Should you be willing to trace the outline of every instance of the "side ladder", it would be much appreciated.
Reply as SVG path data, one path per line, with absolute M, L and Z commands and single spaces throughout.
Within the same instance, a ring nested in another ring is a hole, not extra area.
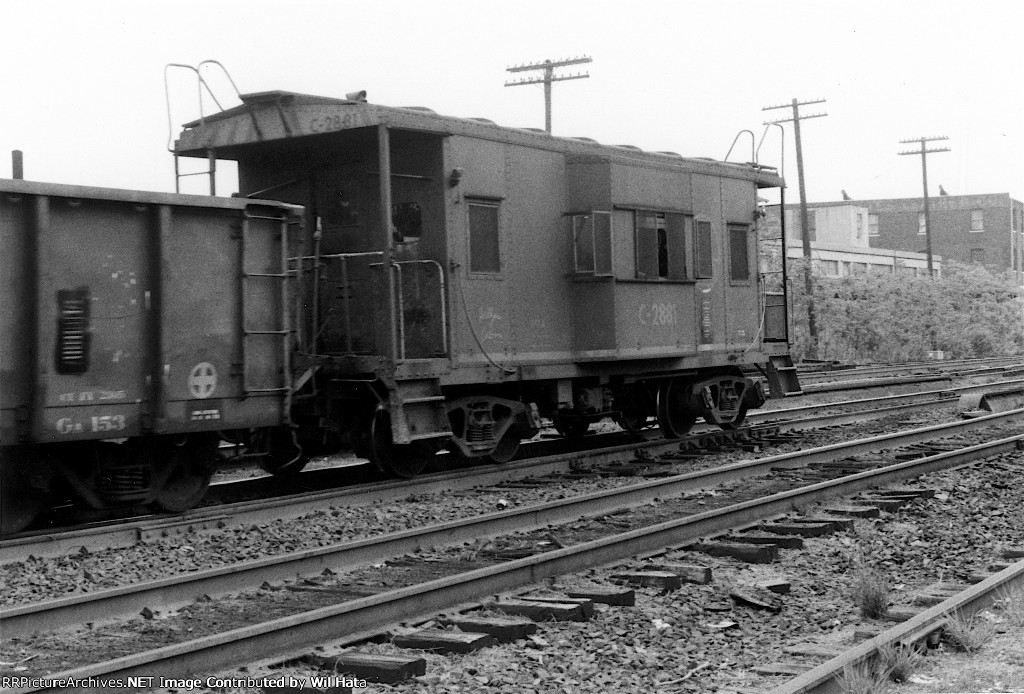
M 257 394 L 286 393 L 286 418 L 290 408 L 289 403 L 292 386 L 290 337 L 292 330 L 288 322 L 288 294 L 287 281 L 290 277 L 287 254 L 289 220 L 283 212 L 280 216 L 251 213 L 247 208 L 243 213 L 243 218 L 239 234 L 240 248 L 240 290 L 242 343 L 242 361 L 241 368 L 243 392 L 245 396 Z M 250 341 L 264 336 L 272 336 L 279 339 L 282 366 L 281 385 L 273 387 L 252 387 L 249 375 L 249 361 Z M 247 243 L 253 220 L 275 222 L 279 225 L 278 238 L 278 272 L 249 272 L 246 266 Z M 276 325 L 251 328 L 248 323 L 251 300 L 249 293 L 253 282 L 268 282 L 278 283 L 280 310 L 274 313 L 280 322 Z

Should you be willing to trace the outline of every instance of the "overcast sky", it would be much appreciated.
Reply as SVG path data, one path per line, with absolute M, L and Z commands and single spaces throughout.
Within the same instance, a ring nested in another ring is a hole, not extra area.
M 504 126 L 544 127 L 542 86 L 505 87 L 511 65 L 586 55 L 594 62 L 562 72 L 587 71 L 591 77 L 554 85 L 553 133 L 722 159 L 739 130 L 751 129 L 760 137 L 765 119 L 788 117 L 789 110 L 762 113 L 762 107 L 800 100 L 827 99 L 802 111 L 829 114 L 802 125 L 808 200 L 840 200 L 840 189 L 859 199 L 922 195 L 920 157 L 898 157 L 901 139 L 947 134 L 950 152 L 928 156 L 930 195 L 941 185 L 951 194 L 1008 192 L 1024 198 L 1024 89 L 1020 79 L 1024 40 L 1024 2 L 977 0 L 819 2 L 803 1 L 521 0 L 517 2 L 402 0 L 187 1 L 7 0 L 0 35 L 0 176 L 10 176 L 10 150 L 24 150 L 26 179 L 166 191 L 175 189 L 164 90 L 164 65 L 216 59 L 225 65 L 242 93 L 277 89 L 335 97 L 364 88 L 371 103 L 427 106 L 446 115 L 488 118 Z M 172 75 L 173 128 L 198 115 L 194 84 L 184 71 Z M 785 172 L 795 202 L 797 183 L 792 126 L 787 124 Z M 760 152 L 760 163 L 779 164 L 779 135 L 772 131 Z M 750 138 L 745 135 L 730 160 L 750 160 Z M 228 85 L 218 84 L 224 107 L 237 104 Z M 231 193 L 234 185 L 229 172 L 218 192 Z M 185 190 L 204 192 L 198 179 Z

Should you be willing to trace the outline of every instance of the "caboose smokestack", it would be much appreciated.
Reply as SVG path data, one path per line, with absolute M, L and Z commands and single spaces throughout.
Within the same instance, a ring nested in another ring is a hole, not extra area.
M 23 165 L 23 152 L 20 150 L 12 150 L 12 178 L 20 180 L 24 178 Z

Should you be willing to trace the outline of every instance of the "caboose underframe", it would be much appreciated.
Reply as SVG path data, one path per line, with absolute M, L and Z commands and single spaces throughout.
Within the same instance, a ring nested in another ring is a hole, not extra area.
M 796 390 L 795 382 L 782 376 L 789 367 L 786 304 L 769 300 L 757 268 L 757 189 L 782 185 L 772 170 L 599 145 L 588 141 L 500 127 L 484 120 L 441 117 L 425 109 L 380 107 L 362 102 L 270 92 L 243 97 L 243 105 L 187 125 L 176 146 L 177 155 L 237 159 L 241 194 L 301 204 L 306 208 L 306 236 L 292 254 L 300 321 L 297 338 L 295 420 L 307 423 L 306 441 L 344 437 L 399 474 L 416 472 L 418 452 L 450 446 L 467 455 L 503 459 L 547 417 L 566 435 L 580 435 L 593 420 L 610 415 L 631 429 L 655 415 L 668 435 L 682 435 L 698 416 L 723 426 L 735 426 L 765 398 L 759 384 L 742 373 L 742 367 L 764 368 L 776 393 Z

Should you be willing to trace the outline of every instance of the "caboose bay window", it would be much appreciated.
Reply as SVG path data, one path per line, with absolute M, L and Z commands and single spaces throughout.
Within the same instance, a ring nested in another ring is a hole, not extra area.
M 713 262 L 712 249 L 712 229 L 710 221 L 698 221 L 696 224 L 695 243 L 695 253 L 696 257 L 695 278 L 700 279 L 710 279 L 712 276 Z
M 588 214 L 578 214 L 570 216 L 573 244 L 573 273 L 582 274 L 607 277 L 613 275 L 611 224 L 611 213 L 595 211 Z
M 469 227 L 469 241 L 470 273 L 500 273 L 500 266 L 499 207 L 497 202 L 476 201 L 468 203 Z
M 685 243 L 687 227 L 692 225 L 691 218 L 683 214 L 637 210 L 635 214 L 635 238 L 637 279 L 648 280 L 687 280 Z

